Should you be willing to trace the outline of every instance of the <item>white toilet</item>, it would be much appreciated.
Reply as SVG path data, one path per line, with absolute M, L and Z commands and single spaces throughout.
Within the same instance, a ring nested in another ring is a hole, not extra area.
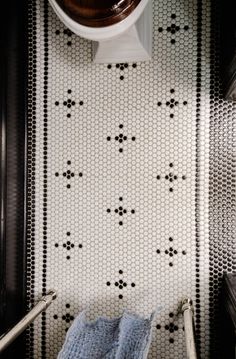
M 80 36 L 87 39 L 92 40 L 93 56 L 93 61 L 96 63 L 119 63 L 141 61 L 146 61 L 151 59 L 152 49 L 152 0 L 140 0 L 135 8 L 125 17 L 118 22 L 110 25 L 95 27 L 82 24 L 67 13 L 60 4 L 60 1 L 56 0 L 49 0 L 52 7 L 60 19 L 71 31 Z

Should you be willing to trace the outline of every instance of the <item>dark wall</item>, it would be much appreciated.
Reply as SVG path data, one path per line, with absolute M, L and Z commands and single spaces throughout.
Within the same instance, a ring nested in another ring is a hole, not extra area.
M 1 168 L 0 172 L 1 188 L 0 196 L 1 204 L 1 227 L 0 250 L 0 332 L 4 332 L 16 323 L 25 314 L 25 244 L 25 172 L 26 160 L 25 156 L 26 136 L 26 121 L 27 115 L 26 106 L 27 100 L 26 96 L 27 92 L 27 7 L 27 1 L 10 0 L 6 2 L 0 13 L 0 109 L 1 113 L 0 117 L 1 125 L 0 129 L 1 159 Z M 23 357 L 24 344 L 22 336 L 8 349 L 0 357 L 4 358 L 15 357 L 19 358 Z
M 236 87 L 236 30 L 235 7 L 235 0 L 221 0 L 221 7 L 220 11 L 221 15 L 221 25 L 220 29 L 221 45 L 221 67 L 222 79 L 224 91 L 226 98 L 231 99 L 235 99 Z

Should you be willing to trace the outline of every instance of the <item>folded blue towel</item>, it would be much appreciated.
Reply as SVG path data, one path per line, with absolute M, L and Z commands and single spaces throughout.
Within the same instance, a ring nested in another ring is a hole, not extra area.
M 154 312 L 149 319 L 144 319 L 134 314 L 124 311 L 123 315 L 119 318 L 109 319 L 104 317 L 100 317 L 96 320 L 92 322 L 88 322 L 84 311 L 75 319 L 66 336 L 65 342 L 62 349 L 58 355 L 58 359 L 143 359 L 147 358 L 149 348 L 151 339 L 151 326 L 154 316 Z

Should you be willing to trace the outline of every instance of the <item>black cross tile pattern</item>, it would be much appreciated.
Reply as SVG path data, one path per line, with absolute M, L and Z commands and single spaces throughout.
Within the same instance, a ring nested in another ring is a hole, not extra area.
M 71 168 L 71 162 L 69 159 L 67 162 L 67 167 L 64 172 L 60 173 L 59 172 L 55 172 L 55 176 L 57 177 L 61 177 L 66 181 L 66 185 L 67 189 L 70 189 L 71 187 L 71 182 L 76 175 L 76 173 Z M 82 177 L 84 173 L 80 172 L 78 174 L 79 177 Z
M 66 232 L 66 240 L 62 243 L 64 244 L 59 244 L 57 241 L 55 244 L 55 248 L 62 248 L 64 253 L 65 250 L 66 252 L 66 259 L 69 260 L 71 259 L 71 255 L 75 253 L 74 252 L 77 248 L 82 249 L 83 247 L 83 245 L 81 243 L 77 244 L 75 242 L 72 238 L 71 240 L 71 232 L 67 231 L 69 232 Z
M 118 63 L 114 65 L 110 64 L 108 64 L 107 67 L 109 70 L 114 68 L 115 69 L 119 71 L 119 77 L 122 82 L 125 78 L 125 72 L 126 74 L 128 70 L 132 69 L 136 69 L 137 67 L 137 63 L 131 63 L 133 64 L 127 63 Z
M 172 344 L 176 341 L 175 335 L 179 330 L 180 329 L 177 321 L 177 315 L 172 312 L 170 312 L 169 315 L 169 320 L 165 325 L 157 324 L 156 327 L 157 330 L 165 330 L 165 331 L 169 338 L 169 343 Z M 182 329 L 184 330 L 183 326 Z
M 179 24 L 176 24 L 176 18 L 177 18 L 176 14 L 171 14 L 171 24 L 164 28 L 165 27 L 159 27 L 158 30 L 160 34 L 166 33 L 171 35 L 171 38 L 170 43 L 174 45 L 176 42 L 176 35 L 179 33 L 183 33 L 188 31 L 189 30 L 189 26 L 188 25 L 184 25 L 182 28 Z
M 174 184 L 180 180 L 185 181 L 186 179 L 186 175 L 180 175 L 174 172 L 174 165 L 173 163 L 169 163 L 169 172 L 164 175 L 165 176 L 158 174 L 156 178 L 159 182 L 162 178 L 166 179 L 164 180 L 169 183 L 169 192 L 171 192 L 171 194 L 174 190 Z
M 175 107 L 180 106 L 178 105 L 183 104 L 185 107 L 188 103 L 185 99 L 184 101 L 180 103 L 178 99 L 177 101 L 174 94 L 175 93 L 175 89 L 171 88 L 173 89 L 170 89 L 170 98 L 168 98 L 166 102 L 157 101 L 159 102 L 157 103 L 158 107 L 161 107 L 163 105 L 167 107 L 170 111 L 170 118 L 174 118 L 174 113 Z
M 114 209 L 114 213 L 119 216 L 120 220 L 119 219 L 119 224 L 121 227 L 124 223 L 123 222 L 123 218 L 130 213 L 133 214 L 135 214 L 135 209 L 128 210 L 124 207 L 123 202 L 123 197 L 119 197 L 119 201 L 120 203 L 118 207 Z M 109 207 L 107 210 L 108 215 L 109 214 L 113 212 L 112 211 Z
M 56 320 L 60 320 L 64 323 L 66 327 L 65 328 L 65 332 L 67 332 L 70 326 L 72 321 L 75 319 L 73 315 L 69 312 L 70 306 L 70 305 L 68 302 L 65 306 L 66 309 L 64 313 L 60 316 L 58 314 L 54 314 L 53 317 Z
M 62 31 L 58 29 L 55 32 L 56 35 L 58 36 L 63 35 L 63 37 L 66 41 L 66 45 L 69 47 L 73 46 L 72 45 L 72 37 L 75 36 L 73 32 L 67 28 Z
M 74 98 L 73 99 L 72 90 L 68 88 L 66 98 L 60 103 L 59 101 L 55 101 L 55 106 L 58 106 L 62 104 L 66 110 L 67 114 L 66 113 L 67 118 L 71 118 L 72 114 L 73 107 L 76 106 L 76 102 Z M 81 100 L 79 100 L 79 106 L 83 106 L 84 102 Z
M 119 126 L 119 134 L 115 135 L 114 137 L 108 136 L 107 135 L 107 140 L 108 142 L 115 141 L 119 146 L 119 152 L 122 153 L 123 153 L 124 149 L 124 146 L 126 142 L 131 140 L 133 143 L 136 139 L 136 137 L 134 136 L 129 137 L 125 134 L 123 129 L 125 125 L 121 124 Z
M 111 281 L 107 281 L 106 285 L 109 287 L 114 286 L 112 287 L 116 287 L 119 291 L 123 291 L 118 296 L 119 299 L 123 299 L 124 295 L 123 293 L 124 289 L 131 288 L 135 288 L 136 286 L 137 285 L 133 282 L 130 283 L 126 281 L 123 277 L 123 270 L 119 270 L 119 277 L 113 284 Z
M 173 243 L 174 240 L 173 237 L 169 237 L 168 242 L 169 240 L 169 246 L 168 248 L 164 250 L 164 254 L 168 257 L 169 262 L 169 266 L 172 267 L 173 267 L 174 263 L 174 259 L 176 255 L 182 254 L 184 257 L 187 253 L 186 250 L 182 250 L 180 251 L 174 248 Z M 162 251 L 159 249 L 157 249 L 156 252 L 158 254 L 162 254 Z
M 153 61 L 138 63 L 136 69 L 130 64 L 110 67 L 92 63 L 91 45 L 87 40 L 63 33 L 63 26 L 47 1 L 29 0 L 29 39 L 28 136 L 27 187 L 28 191 L 27 212 L 27 303 L 36 301 L 39 294 L 54 286 L 56 273 L 58 297 L 55 309 L 43 313 L 42 318 L 27 334 L 27 359 L 38 357 L 45 359 L 55 358 L 65 338 L 63 315 L 73 316 L 73 309 L 64 310 L 67 302 L 84 309 L 89 302 L 92 317 L 105 314 L 112 318 L 121 312 L 124 302 L 127 308 L 134 308 L 136 312 L 150 314 L 158 298 L 164 309 L 158 320 L 162 330 L 155 330 L 149 355 L 151 359 L 184 359 L 185 345 L 182 330 L 174 330 L 175 345 L 168 343 L 170 330 L 168 314 L 181 298 L 189 292 L 195 300 L 196 336 L 202 358 L 216 358 L 221 341 L 215 334 L 219 325 L 217 318 L 218 298 L 223 270 L 231 271 L 235 269 L 233 226 L 225 224 L 233 223 L 235 183 L 235 169 L 233 157 L 235 106 L 223 100 L 219 83 L 219 50 L 213 50 L 219 34 L 215 20 L 211 21 L 211 10 L 218 11 L 215 2 L 164 0 L 153 1 Z M 79 233 L 84 247 L 80 250 L 73 233 Z M 60 247 L 55 248 L 56 235 L 60 229 L 63 236 L 58 242 Z M 114 137 L 120 134 L 128 137 L 121 142 Z M 124 279 L 117 274 L 119 267 L 125 271 Z M 173 244 L 166 241 L 171 233 L 174 239 Z M 50 313 L 57 313 L 59 320 L 54 320 Z M 124 132 L 119 131 L 118 124 L 124 124 Z M 67 170 L 75 175 L 67 180 Z M 124 203 L 118 201 L 119 195 L 124 195 Z M 161 238 L 162 243 L 157 246 L 155 238 Z M 136 288 L 129 287 L 132 280 L 136 282 Z M 135 143 L 130 139 L 133 135 L 138 136 Z M 71 231 L 71 238 L 65 235 L 67 229 Z M 77 174 L 83 170 L 84 176 L 80 179 Z M 119 219 L 124 221 L 123 229 L 118 223 Z M 115 128 L 109 126 L 115 117 Z M 67 159 L 72 160 L 72 166 L 67 166 Z M 124 301 L 116 297 L 124 293 Z M 109 215 L 105 212 L 108 207 L 112 209 Z M 205 285 L 206 273 L 210 283 Z M 168 266 L 170 260 L 174 265 L 173 269 Z M 66 189 L 66 184 L 71 184 L 71 190 Z M 106 285 L 107 280 L 111 280 L 111 287 Z M 72 260 L 66 260 L 66 255 L 70 255 Z M 135 207 L 136 214 L 129 213 Z M 85 101 L 81 108 L 79 100 Z M 222 242 L 225 251 L 222 257 Z M 186 257 L 181 253 L 186 248 Z M 72 46 L 66 43 L 72 39 Z M 171 161 L 175 167 L 168 167 Z M 186 242 L 189 233 L 192 238 Z M 175 13 L 177 18 L 169 18 Z M 71 113 L 72 119 L 65 117 Z M 53 175 L 58 170 L 58 178 Z M 110 135 L 111 141 L 105 139 Z M 123 155 L 118 151 L 124 149 Z M 159 248 L 161 253 L 154 252 Z

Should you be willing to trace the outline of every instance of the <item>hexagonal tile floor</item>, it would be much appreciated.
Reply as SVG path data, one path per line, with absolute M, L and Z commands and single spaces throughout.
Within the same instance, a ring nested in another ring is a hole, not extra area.
M 185 340 L 182 320 L 178 313 L 178 306 L 183 297 L 190 296 L 194 301 L 197 341 L 203 358 L 209 358 L 210 319 L 214 319 L 213 309 L 217 290 L 212 294 L 214 259 L 220 257 L 218 237 L 211 236 L 219 224 L 214 202 L 214 180 L 220 172 L 225 174 L 225 163 L 220 154 L 221 147 L 231 148 L 235 107 L 223 101 L 217 88 L 217 54 L 212 57 L 210 18 L 211 12 L 209 0 L 154 1 L 153 52 L 152 61 L 144 63 L 92 64 L 91 42 L 76 36 L 63 26 L 46 1 L 32 0 L 29 7 L 29 103 L 28 185 L 29 191 L 28 216 L 28 250 L 27 289 L 28 303 L 35 301 L 50 287 L 58 291 L 58 298 L 42 317 L 36 320 L 27 334 L 27 358 L 55 358 L 64 340 L 66 332 L 77 313 L 86 308 L 91 319 L 99 315 L 118 316 L 125 307 L 146 317 L 161 304 L 164 310 L 157 316 L 153 330 L 153 337 L 149 358 L 185 359 Z M 228 167 L 232 172 L 226 174 L 231 180 L 234 173 L 232 158 L 228 156 Z M 228 113 L 227 129 L 223 130 L 221 113 Z M 232 260 L 226 248 L 226 266 L 232 270 Z M 222 147 L 215 145 L 224 138 Z M 222 270 L 219 264 L 218 273 L 220 278 Z

